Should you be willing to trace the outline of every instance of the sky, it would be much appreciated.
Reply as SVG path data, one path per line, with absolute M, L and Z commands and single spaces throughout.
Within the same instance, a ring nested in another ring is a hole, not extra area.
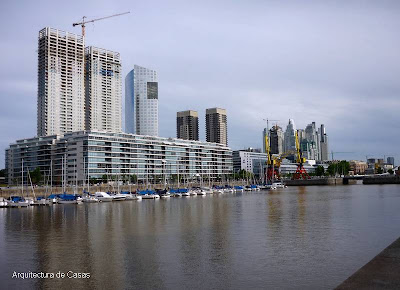
M 266 124 L 265 119 L 272 119 L 285 129 L 289 119 L 294 119 L 297 128 L 304 128 L 313 121 L 324 124 L 329 138 L 329 151 L 350 153 L 334 153 L 334 159 L 352 159 L 365 160 L 366 156 L 381 158 L 394 155 L 397 165 L 400 160 L 400 124 L 399 119 L 400 97 L 400 1 L 284 1 L 232 1 L 189 1 L 131 1 L 39 1 L 4 1 L 0 3 L 1 62 L 0 79 L 0 168 L 4 168 L 4 150 L 17 139 L 30 138 L 36 136 L 37 108 L 37 40 L 39 29 L 50 27 L 81 34 L 80 27 L 71 27 L 85 15 L 90 19 L 130 11 L 130 14 L 88 24 L 86 28 L 86 44 L 120 52 L 124 77 L 136 64 L 157 70 L 159 79 L 159 111 L 160 137 L 176 137 L 176 112 L 189 109 L 199 111 L 200 140 L 205 140 L 205 109 L 215 107 L 228 109 L 228 145 L 234 150 L 250 147 L 262 149 L 262 131 Z

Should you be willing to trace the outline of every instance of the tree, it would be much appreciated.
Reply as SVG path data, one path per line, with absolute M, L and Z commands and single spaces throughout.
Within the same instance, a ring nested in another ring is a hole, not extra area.
M 378 167 L 376 171 L 377 174 L 382 174 L 383 173 L 383 169 L 380 167 Z
M 133 174 L 131 175 L 130 176 L 130 182 L 135 184 L 136 182 L 137 184 L 137 175 Z
M 315 176 L 323 176 L 325 174 L 325 170 L 323 166 L 317 166 L 317 168 L 315 170 Z
M 394 171 L 391 169 L 389 169 L 388 172 L 391 176 L 392 175 L 394 174 Z
M 342 160 L 343 161 L 331 163 L 328 168 L 327 171 L 330 176 L 343 175 L 347 175 L 349 171 L 350 167 L 349 162 Z
M 107 175 L 105 174 L 101 176 L 103 177 L 101 178 L 103 183 L 106 183 L 108 180 Z
M 0 172 L 0 177 L 6 177 L 6 169 L 1 169 Z
M 43 177 L 40 171 L 40 168 L 38 167 L 33 170 L 34 171 L 29 171 L 30 176 L 32 183 L 37 185 L 38 184 L 42 181 Z

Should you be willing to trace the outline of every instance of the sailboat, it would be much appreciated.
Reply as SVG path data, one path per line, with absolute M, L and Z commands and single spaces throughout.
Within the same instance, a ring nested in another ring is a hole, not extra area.
M 7 206 L 10 207 L 28 207 L 30 204 L 30 202 L 24 199 L 26 198 L 23 197 L 24 191 L 24 163 L 22 158 L 21 168 L 22 166 L 21 173 L 21 196 L 10 196 L 9 200 L 7 200 Z

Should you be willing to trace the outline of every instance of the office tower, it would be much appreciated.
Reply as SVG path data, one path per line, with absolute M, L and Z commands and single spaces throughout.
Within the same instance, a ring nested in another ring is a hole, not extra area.
M 320 143 L 319 134 L 317 133 L 316 124 L 315 122 L 311 122 L 313 123 L 307 125 L 305 131 L 305 137 L 302 142 L 302 148 L 304 155 L 305 158 L 312 160 L 320 160 Z
M 177 112 L 177 139 L 194 140 L 199 140 L 198 123 L 198 111 L 189 110 L 187 111 Z
M 394 166 L 394 157 L 387 157 L 387 163 Z
M 268 133 L 267 128 L 264 128 L 262 136 L 263 137 L 262 141 L 263 147 L 263 151 L 261 152 L 266 153 L 266 143 L 265 143 L 266 141 L 267 131 Z
M 206 109 L 206 142 L 212 142 L 219 143 L 227 145 L 228 144 L 227 135 L 227 117 L 225 109 L 215 108 Z
M 84 130 L 85 126 L 85 119 L 84 72 L 84 38 L 78 35 L 47 27 L 39 31 L 38 46 L 38 89 L 37 112 L 37 132 L 38 136 L 44 136 L 76 131 Z
M 282 154 L 283 152 L 284 134 L 282 130 L 282 128 L 277 125 L 274 125 L 270 130 L 270 150 L 272 154 Z
M 115 52 L 90 46 L 86 48 L 85 52 L 86 72 L 86 80 L 85 85 L 86 95 L 85 122 L 86 130 L 92 130 L 112 132 L 122 132 L 122 106 L 121 102 L 122 96 L 121 69 L 120 54 Z
M 134 69 L 130 71 L 126 77 L 125 82 L 125 128 L 127 133 L 132 133 L 140 135 L 158 136 L 158 79 L 156 71 L 136 65 L 134 65 Z
M 295 142 L 296 127 L 293 119 L 289 119 L 289 122 L 287 126 L 286 130 L 284 134 L 284 150 L 285 152 L 289 151 L 293 151 L 296 150 L 296 140 Z
M 323 161 L 327 161 L 329 157 L 329 151 L 328 153 L 329 148 L 328 143 L 328 136 L 326 133 L 324 124 L 321 124 L 319 132 L 320 148 L 319 152 L 320 154 L 320 160 Z

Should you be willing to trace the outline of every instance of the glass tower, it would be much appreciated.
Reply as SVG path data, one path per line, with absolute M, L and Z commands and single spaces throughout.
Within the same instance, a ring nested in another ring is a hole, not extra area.
M 126 77 L 125 82 L 125 128 L 127 133 L 152 136 L 158 136 L 158 79 L 156 71 L 136 65 L 134 65 L 134 69 L 130 71 Z

